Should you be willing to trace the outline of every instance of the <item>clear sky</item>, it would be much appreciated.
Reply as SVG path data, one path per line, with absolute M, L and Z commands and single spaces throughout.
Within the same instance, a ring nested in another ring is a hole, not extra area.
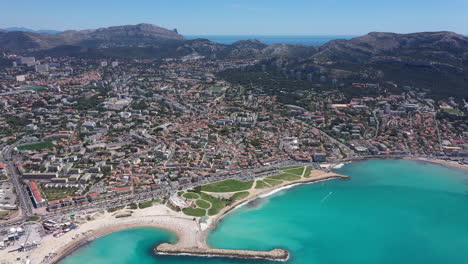
M 177 28 L 181 34 L 190 35 L 357 35 L 375 31 L 397 32 L 401 33 L 445 30 L 468 34 L 468 0 L 295 0 L 0 0 L 0 28 L 13 27 L 26 27 L 34 29 L 53 29 L 57 30 L 76 29 L 86 29 L 128 24 L 149 23 L 172 29 Z

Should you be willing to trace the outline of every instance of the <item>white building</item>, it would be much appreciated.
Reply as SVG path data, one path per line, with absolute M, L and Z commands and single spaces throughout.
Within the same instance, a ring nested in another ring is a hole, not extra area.
M 17 75 L 16 77 L 16 81 L 20 82 L 24 82 L 26 78 L 26 76 L 24 75 Z
M 35 71 L 39 73 L 49 72 L 49 64 L 39 64 L 35 66 Z

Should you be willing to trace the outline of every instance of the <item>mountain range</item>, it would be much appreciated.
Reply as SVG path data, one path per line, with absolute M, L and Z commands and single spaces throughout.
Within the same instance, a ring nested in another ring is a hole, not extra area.
M 319 46 L 313 46 L 282 44 L 267 45 L 257 40 L 242 40 L 229 45 L 217 43 L 206 39 L 189 40 L 175 31 L 149 24 L 138 24 L 79 31 L 71 30 L 53 34 L 19 31 L 0 30 L 0 50 L 7 50 L 24 54 L 56 56 L 104 57 L 127 58 L 152 58 L 181 57 L 189 55 L 203 56 L 209 58 L 252 58 L 265 59 L 280 58 L 287 61 L 289 66 L 304 69 L 312 67 L 318 68 L 323 72 L 330 72 L 341 77 L 345 77 L 358 74 L 382 78 L 386 80 L 402 81 L 408 85 L 426 87 L 437 91 L 451 89 L 454 95 L 468 96 L 468 37 L 451 32 L 424 32 L 408 34 L 402 34 L 379 32 L 372 32 L 366 35 L 347 40 L 343 39 L 333 40 Z
M 183 36 L 177 33 L 177 30 L 170 30 L 150 24 L 138 24 L 86 30 L 68 30 L 55 34 L 51 34 L 23 31 L 10 31 L 6 30 L 0 31 L 0 49 L 16 51 L 30 51 L 45 50 L 66 45 L 91 48 L 100 48 L 124 46 L 136 46 L 151 45 L 176 40 L 186 40 Z
M 52 34 L 57 34 L 63 31 L 54 30 L 50 30 L 46 29 L 36 30 L 28 28 L 22 27 L 8 27 L 10 28 L 0 29 L 0 30 L 9 31 L 15 31 L 30 32 L 35 33 Z

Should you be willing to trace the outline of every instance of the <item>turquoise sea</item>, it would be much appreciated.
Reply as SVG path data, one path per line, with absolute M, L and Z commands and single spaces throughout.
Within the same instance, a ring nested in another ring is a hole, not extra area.
M 293 254 L 287 264 L 391 264 L 400 263 L 423 264 L 468 264 L 468 172 L 427 163 L 404 160 L 369 160 L 345 165 L 336 172 L 352 176 L 352 180 L 335 180 L 313 184 L 296 186 L 259 200 L 255 205 L 245 205 L 223 218 L 217 229 L 209 235 L 208 241 L 213 247 L 266 250 L 274 248 L 286 248 Z M 100 238 L 63 260 L 60 264 L 135 263 L 172 263 L 191 264 L 210 263 L 214 264 L 237 263 L 277 263 L 268 261 L 186 257 L 155 256 L 152 249 L 156 243 L 177 241 L 175 235 L 167 231 L 148 228 L 136 228 L 113 233 Z

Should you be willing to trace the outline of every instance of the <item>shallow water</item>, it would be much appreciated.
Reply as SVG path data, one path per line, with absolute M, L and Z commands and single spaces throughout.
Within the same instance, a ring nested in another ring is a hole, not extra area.
M 217 229 L 208 236 L 208 243 L 214 247 L 244 249 L 268 250 L 274 248 L 287 248 L 293 256 L 287 263 L 328 264 L 340 263 L 353 264 L 419 263 L 430 264 L 442 263 L 459 264 L 468 264 L 468 197 L 467 172 L 427 163 L 404 160 L 370 160 L 348 164 L 335 171 L 351 176 L 352 180 L 337 180 L 298 186 L 261 199 L 255 206 L 244 205 L 223 218 Z M 174 235 L 167 231 L 145 228 L 137 228 L 114 233 L 96 240 L 88 246 L 77 251 L 62 262 L 67 264 L 84 263 L 214 263 L 275 263 L 267 261 L 185 257 L 153 256 L 152 249 L 155 244 L 165 241 L 175 241 Z

